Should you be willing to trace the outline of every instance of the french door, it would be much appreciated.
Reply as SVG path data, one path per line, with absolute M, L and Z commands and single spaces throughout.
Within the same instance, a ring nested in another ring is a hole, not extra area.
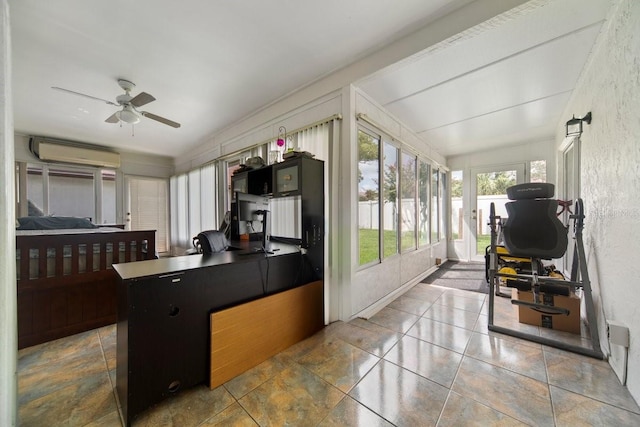
M 494 203 L 497 215 L 506 218 L 506 212 L 505 205 L 508 200 L 506 194 L 506 189 L 511 186 L 525 182 L 525 163 L 519 163 L 472 169 L 471 174 L 470 196 L 469 223 L 470 228 L 469 251 L 471 261 L 484 261 L 485 250 L 490 243 L 490 230 L 489 226 L 490 204 Z

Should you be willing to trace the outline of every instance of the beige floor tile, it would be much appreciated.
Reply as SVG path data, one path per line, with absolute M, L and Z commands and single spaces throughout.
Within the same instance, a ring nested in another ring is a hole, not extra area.
M 545 350 L 545 356 L 549 380 L 549 384 L 604 402 L 617 407 L 640 413 L 640 409 L 630 394 L 627 388 L 621 385 L 617 377 L 607 362 L 579 355 L 566 355 L 558 352 Z
M 409 297 L 402 295 L 387 305 L 389 307 L 398 310 L 407 312 L 416 315 L 420 316 L 433 304 L 429 301 L 426 301 Z
M 102 418 L 117 410 L 115 398 L 106 370 L 99 375 L 95 375 L 90 378 L 79 376 L 72 382 L 68 382 L 62 387 L 56 387 L 54 391 L 31 400 L 20 403 L 19 416 L 21 426 L 42 426 L 44 421 L 48 425 L 58 425 L 83 426 L 88 423 Z
M 445 291 L 441 288 L 432 286 L 421 283 L 419 283 L 409 290 L 403 294 L 404 296 L 432 303 L 436 301 Z
M 472 331 L 423 317 L 419 319 L 417 323 L 406 333 L 408 335 L 433 344 L 452 350 L 459 353 L 463 353 L 472 334 Z
M 283 371 L 240 399 L 239 403 L 256 422 L 263 427 L 268 425 L 277 426 L 290 425 L 303 426 L 314 426 L 327 416 L 344 396 L 342 392 L 321 379 L 306 369 L 300 366 L 290 365 Z
M 257 366 L 237 376 L 224 384 L 224 387 L 237 399 L 239 399 L 265 382 L 282 372 L 290 362 L 280 356 L 276 355 Z
M 539 426 L 553 426 L 553 418 L 550 395 L 547 384 L 496 366 L 465 356 L 463 360 L 451 390 L 466 397 L 477 401 L 527 424 Z
M 385 307 L 375 314 L 375 315 L 368 319 L 369 322 L 374 323 L 380 326 L 399 332 L 404 333 L 415 324 L 420 317 L 416 315 L 390 308 Z
M 448 389 L 442 386 L 389 362 L 383 360 L 376 365 L 350 393 L 351 397 L 392 423 L 401 426 L 420 426 L 435 425 L 446 400 Z
M 337 338 L 335 340 L 327 342 L 317 347 L 298 360 L 298 363 L 335 387 L 346 393 L 379 361 L 379 358 Z
M 256 427 L 258 425 L 237 402 L 235 402 L 220 413 L 202 423 L 199 427 L 226 427 L 230 426 L 237 427 Z
M 484 303 L 484 301 L 479 299 L 473 298 L 469 298 L 466 296 L 461 296 L 453 294 L 454 293 L 445 292 L 441 297 L 436 300 L 434 304 L 438 304 L 469 311 L 476 313 L 480 313 Z
M 319 425 L 319 427 L 341 427 L 346 426 L 379 427 L 392 427 L 393 425 L 369 409 L 348 396 L 346 396 L 331 412 Z
M 640 425 L 640 415 L 563 389 L 554 386 L 550 386 L 551 395 L 554 409 L 554 413 L 556 421 L 556 425 L 560 427 L 565 426 L 587 425 L 594 426 L 636 426 Z
M 376 356 L 381 357 L 389 351 L 398 341 L 402 337 L 401 333 L 393 331 L 362 319 L 355 319 L 348 323 L 336 322 L 341 324 L 333 330 L 333 334 L 344 341 L 351 344 Z
M 510 340 L 494 335 L 487 335 L 474 333 L 469 342 L 465 355 L 472 357 L 535 379 L 547 383 L 546 367 L 542 348 L 521 343 L 521 340 Z
M 462 359 L 462 355 L 444 348 L 406 335 L 398 344 L 391 349 L 384 359 L 444 386 L 448 388 L 450 387 L 457 372 L 459 364 Z
M 465 397 L 452 391 L 449 395 L 437 425 L 438 427 L 459 426 L 471 427 L 472 426 L 478 427 L 493 426 L 503 427 L 512 426 L 525 426 L 527 425 L 512 418 L 507 415 L 493 409 L 474 400 Z
M 478 317 L 478 313 L 464 310 L 444 305 L 433 304 L 422 316 L 469 330 L 473 330 L 476 324 Z

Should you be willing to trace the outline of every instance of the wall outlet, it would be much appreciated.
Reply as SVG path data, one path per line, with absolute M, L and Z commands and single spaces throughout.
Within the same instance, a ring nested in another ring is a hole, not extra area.
M 626 385 L 629 338 L 629 329 L 625 326 L 615 321 L 607 320 L 607 334 L 609 342 L 610 351 L 609 362 L 610 365 L 618 377 L 622 385 Z

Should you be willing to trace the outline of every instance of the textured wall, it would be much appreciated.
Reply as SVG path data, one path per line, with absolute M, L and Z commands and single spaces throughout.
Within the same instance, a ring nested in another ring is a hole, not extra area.
M 621 322 L 630 328 L 631 342 L 627 384 L 636 401 L 640 401 L 640 265 L 638 258 L 640 251 L 640 0 L 621 0 L 614 6 L 575 91 L 565 113 L 567 117 L 580 116 L 592 110 L 593 118 L 591 125 L 586 125 L 581 140 L 581 195 L 585 203 L 585 242 L 591 279 L 601 298 L 601 307 L 606 318 Z M 606 337 L 603 319 L 599 321 L 600 337 Z M 564 136 L 564 128 L 558 127 L 558 140 Z

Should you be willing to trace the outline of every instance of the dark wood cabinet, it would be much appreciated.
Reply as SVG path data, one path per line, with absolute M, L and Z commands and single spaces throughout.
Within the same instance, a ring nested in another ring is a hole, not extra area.
M 118 397 L 127 426 L 141 412 L 168 397 L 201 383 L 208 383 L 210 372 L 210 314 L 319 280 L 302 252 L 290 245 L 275 245 L 273 254 L 256 253 L 249 243 L 244 250 L 205 255 L 195 255 L 113 265 L 118 275 L 117 364 L 116 381 Z
M 275 228 L 270 234 L 273 241 L 281 241 L 298 244 L 307 251 L 309 259 L 319 277 L 323 277 L 324 263 L 324 162 L 316 159 L 305 157 L 295 157 L 275 164 L 237 174 L 232 177 L 232 187 L 235 191 L 239 191 L 257 195 L 268 195 L 275 199 L 292 198 L 291 204 L 296 216 L 294 222 L 299 223 L 299 230 L 282 234 Z M 283 213 L 271 212 L 271 223 L 279 219 L 273 216 Z

